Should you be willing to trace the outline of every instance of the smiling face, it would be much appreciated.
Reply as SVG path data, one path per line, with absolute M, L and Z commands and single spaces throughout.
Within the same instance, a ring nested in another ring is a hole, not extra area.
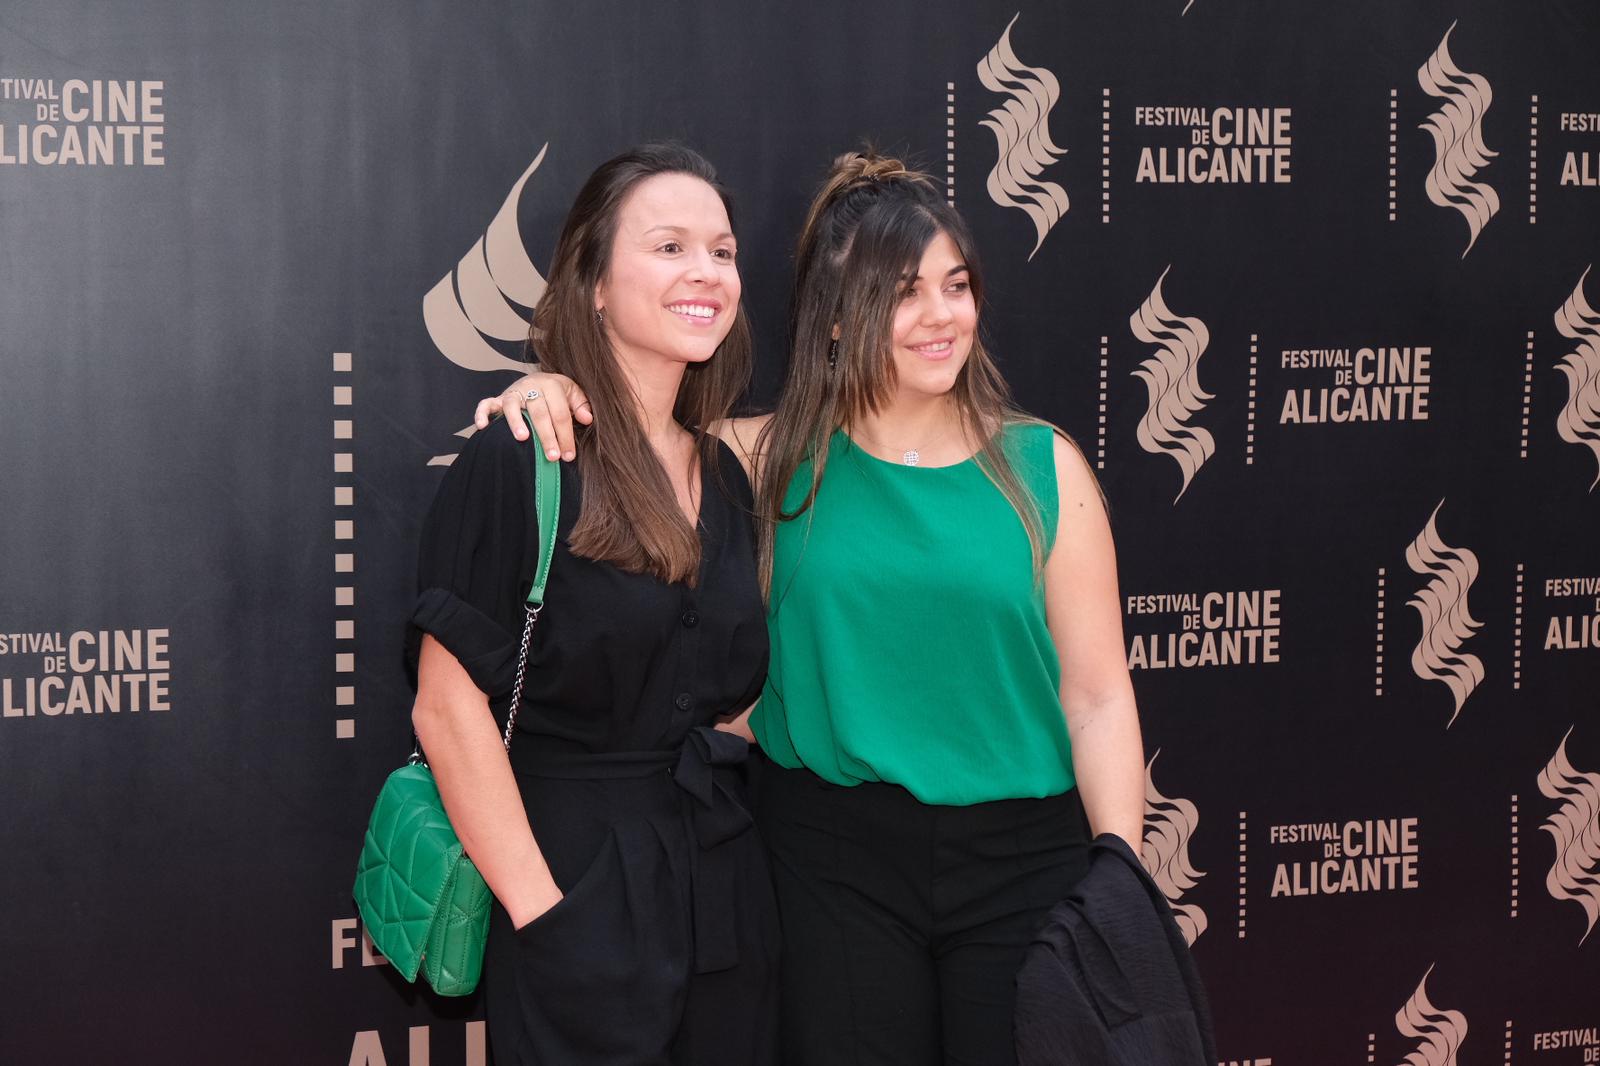
M 891 329 L 892 357 L 899 391 L 942 396 L 953 388 L 972 348 L 977 327 L 978 313 L 965 261 L 954 241 L 942 229 L 926 247 L 913 277 L 907 278 L 902 286 Z
M 638 183 L 618 210 L 616 234 L 606 275 L 595 288 L 595 308 L 603 313 L 606 333 L 617 354 L 630 358 L 658 358 L 694 364 L 710 359 L 733 326 L 742 288 L 735 262 L 736 245 L 722 198 L 707 182 L 685 173 L 659 174 Z

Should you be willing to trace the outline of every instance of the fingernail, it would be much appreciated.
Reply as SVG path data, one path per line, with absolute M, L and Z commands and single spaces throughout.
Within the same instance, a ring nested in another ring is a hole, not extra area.
M 559 459 L 559 453 L 554 450 L 547 450 L 546 454 L 549 459 L 554 460 Z
M 575 452 L 570 450 L 562 453 L 562 459 L 566 461 L 572 461 L 575 457 Z

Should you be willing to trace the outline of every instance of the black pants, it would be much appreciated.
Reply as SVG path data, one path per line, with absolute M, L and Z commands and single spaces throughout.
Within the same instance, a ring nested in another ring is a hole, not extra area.
M 490 1042 L 495 1066 L 770 1066 L 777 1061 L 778 921 L 764 850 L 745 810 L 742 768 L 703 767 L 709 804 L 691 794 L 682 761 L 675 776 L 654 755 L 601 757 L 544 765 L 531 744 L 511 754 L 531 826 L 564 898 L 543 915 L 518 930 L 497 902 L 492 911 L 483 982 Z
M 1076 789 L 1047 799 L 1006 800 L 963 807 L 926 805 L 893 784 L 835 786 L 808 772 L 761 763 L 756 813 L 770 856 L 784 936 L 780 1012 L 785 1062 L 804 1066 L 852 1066 L 858 1064 L 985 1066 L 1014 1063 L 1013 1018 L 1016 974 L 1027 946 L 1049 910 L 1087 869 L 1088 826 Z

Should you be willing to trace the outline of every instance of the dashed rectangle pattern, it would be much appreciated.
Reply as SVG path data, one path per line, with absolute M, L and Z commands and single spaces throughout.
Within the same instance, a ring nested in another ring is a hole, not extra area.
M 1109 337 L 1103 335 L 1100 339 L 1097 427 L 1097 450 L 1096 469 L 1104 470 L 1105 464 L 1107 428 Z
M 1258 383 L 1258 334 L 1252 334 L 1250 338 L 1249 371 L 1247 406 L 1247 427 L 1245 456 L 1246 465 L 1253 465 Z
M 1111 222 L 1111 90 L 1107 86 L 1102 93 L 1102 165 L 1101 170 L 1102 182 L 1102 224 Z

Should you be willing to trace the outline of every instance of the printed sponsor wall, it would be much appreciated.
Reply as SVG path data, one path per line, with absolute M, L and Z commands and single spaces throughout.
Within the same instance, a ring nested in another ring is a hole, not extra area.
M 1600 12 L 1589 1 L 1278 4 L 1249 0 L 785 6 L 142 3 L 133 8 L 19 0 L 0 19 L 0 760 L 0 1061 L 484 1064 L 480 1002 L 443 1000 L 401 982 L 366 941 L 349 895 L 360 832 L 381 777 L 410 750 L 400 647 L 420 518 L 478 398 L 507 384 L 561 216 L 588 170 L 630 142 L 677 135 L 704 149 L 737 193 L 742 271 L 760 342 L 755 403 L 769 402 L 781 373 L 789 243 L 829 157 L 866 139 L 918 156 L 976 228 L 992 285 L 985 325 L 1023 406 L 1072 432 L 1104 483 L 1117 535 L 1127 643 L 1148 744 L 1146 862 L 1167 894 L 1212 989 L 1222 1058 L 1232 1064 L 1600 1062 L 1600 364 Z

